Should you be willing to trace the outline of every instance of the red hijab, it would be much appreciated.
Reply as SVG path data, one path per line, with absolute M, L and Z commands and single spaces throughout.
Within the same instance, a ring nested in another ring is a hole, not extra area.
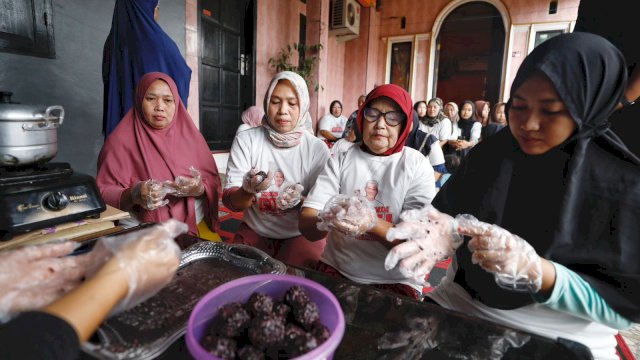
M 196 128 L 181 100 L 175 82 L 168 75 L 158 72 L 144 74 L 136 88 L 135 103 L 105 142 L 98 159 L 98 174 L 96 180 L 102 196 L 109 205 L 119 208 L 122 193 L 140 181 L 151 179 L 160 180 L 174 180 L 177 175 L 190 176 L 189 166 L 193 166 L 200 171 L 205 188 L 208 215 L 210 219 L 213 231 L 218 231 L 218 197 L 222 190 L 216 164 L 202 135 Z M 163 80 L 169 85 L 175 102 L 175 114 L 172 122 L 165 129 L 156 129 L 147 124 L 142 111 L 142 102 L 149 87 L 155 80 Z M 185 222 L 189 226 L 190 232 L 197 235 L 197 229 L 194 197 L 181 198 L 168 196 L 169 204 L 153 211 L 148 211 L 136 205 L 133 210 L 141 221 L 150 222 L 160 222 L 172 218 Z
M 402 151 L 412 128 L 413 112 L 414 112 L 412 99 L 411 99 L 409 94 L 402 87 L 392 84 L 385 84 L 375 88 L 367 95 L 364 103 L 359 109 L 356 121 L 361 133 L 363 133 L 364 109 L 375 100 L 382 97 L 387 97 L 394 101 L 406 115 L 406 119 L 402 125 L 402 127 L 396 143 L 393 148 L 389 149 L 381 155 L 386 156 Z M 370 152 L 363 141 L 362 146 L 365 151 Z

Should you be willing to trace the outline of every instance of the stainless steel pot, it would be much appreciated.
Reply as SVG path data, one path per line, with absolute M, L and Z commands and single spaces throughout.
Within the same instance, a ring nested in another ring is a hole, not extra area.
M 4 91 L 0 105 L 0 166 L 20 166 L 46 162 L 56 156 L 58 148 L 57 141 L 57 128 L 63 123 L 64 115 L 64 110 L 62 106 L 27 105 L 10 102 L 11 93 Z

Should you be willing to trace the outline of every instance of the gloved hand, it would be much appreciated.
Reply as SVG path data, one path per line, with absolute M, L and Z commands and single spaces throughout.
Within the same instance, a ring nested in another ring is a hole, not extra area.
M 358 194 L 354 196 L 350 196 L 339 194 L 332 197 L 325 205 L 324 209 L 317 214 L 320 221 L 317 226 L 319 230 L 326 231 L 334 229 L 346 235 L 354 236 L 361 235 L 376 225 L 378 218 L 375 210 L 364 196 Z
M 128 281 L 128 293 L 125 299 L 120 302 L 112 312 L 112 314 L 131 308 L 152 296 L 170 282 L 180 262 L 181 252 L 174 239 L 177 235 L 187 232 L 188 225 L 173 219 L 146 229 L 117 236 L 101 238 L 95 247 L 102 247 L 110 252 L 121 269 L 125 271 Z
M 253 168 L 245 174 L 243 180 L 242 188 L 247 192 L 253 194 L 261 192 L 267 189 L 271 184 L 272 178 L 272 174 L 270 170 L 267 174 L 263 171 L 257 171 Z
M 85 271 L 90 259 L 87 255 L 73 256 L 66 256 L 74 251 L 80 244 L 70 241 L 49 243 L 42 245 L 32 245 L 0 252 L 0 321 L 7 320 L 12 315 L 22 311 L 38 309 L 44 307 L 80 284 L 85 275 Z
M 532 246 L 521 238 L 498 226 L 482 222 L 469 215 L 458 215 L 458 230 L 461 234 L 473 237 L 467 245 L 472 254 L 472 262 L 479 265 L 485 270 L 494 274 L 496 283 L 505 289 L 535 293 L 540 290 L 542 283 L 542 261 Z
M 176 197 L 197 197 L 203 194 L 204 190 L 204 184 L 202 180 L 200 172 L 192 166 L 190 167 L 191 177 L 185 176 L 177 176 L 174 181 L 165 181 L 164 186 L 169 194 Z
M 151 179 L 145 181 L 139 182 L 131 188 L 131 194 L 132 202 L 142 207 L 147 210 L 154 210 L 166 205 L 170 202 L 164 198 L 170 192 L 164 187 L 162 182 Z
M 401 215 L 402 222 L 398 224 L 387 232 L 387 240 L 392 241 L 399 239 L 408 240 L 392 248 L 385 258 L 385 269 L 390 270 L 398 266 L 398 270 L 405 276 L 412 278 L 419 283 L 428 286 L 430 285 L 424 282 L 425 277 L 437 263 L 453 255 L 458 247 L 462 244 L 463 238 L 456 232 L 456 219 L 444 213 L 440 212 L 431 205 L 427 205 L 421 209 L 410 210 L 404 211 Z
M 297 183 L 286 186 L 278 195 L 276 202 L 276 206 L 281 210 L 287 210 L 294 207 L 299 204 L 302 198 L 302 192 L 304 188 L 301 184 Z

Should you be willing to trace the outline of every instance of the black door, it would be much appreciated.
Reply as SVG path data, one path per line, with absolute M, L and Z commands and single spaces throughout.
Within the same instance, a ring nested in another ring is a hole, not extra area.
M 242 111 L 254 103 L 255 93 L 255 68 L 253 60 L 255 56 L 254 44 L 256 0 L 199 0 L 200 23 L 199 27 L 200 41 L 200 79 L 200 129 L 211 150 L 226 150 L 230 149 L 236 130 L 240 124 Z

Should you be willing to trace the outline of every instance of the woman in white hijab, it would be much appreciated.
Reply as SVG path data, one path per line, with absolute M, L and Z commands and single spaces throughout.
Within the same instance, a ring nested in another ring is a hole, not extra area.
M 298 208 L 302 198 L 306 195 L 329 158 L 329 152 L 325 144 L 306 129 L 311 123 L 308 88 L 303 78 L 292 72 L 286 71 L 277 74 L 271 81 L 264 100 L 265 115 L 261 126 L 238 133 L 232 145 L 227 170 L 227 180 L 222 202 L 231 210 L 244 212 L 243 222 L 230 242 L 251 245 L 276 258 L 292 265 L 314 267 L 323 251 L 325 241 L 311 242 L 302 236 L 298 229 Z M 276 170 L 281 171 L 284 178 L 284 183 L 277 192 L 270 188 Z

